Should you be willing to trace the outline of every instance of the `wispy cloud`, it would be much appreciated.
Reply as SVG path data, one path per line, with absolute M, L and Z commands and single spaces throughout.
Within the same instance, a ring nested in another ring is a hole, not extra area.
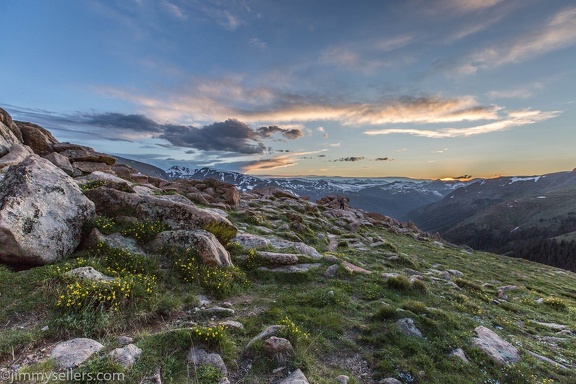
M 303 156 L 321 153 L 326 151 L 326 149 L 322 150 L 316 151 L 294 152 L 287 155 L 278 156 L 270 158 L 260 159 L 246 162 L 245 161 L 241 167 L 242 172 L 248 173 L 252 172 L 282 168 L 290 167 L 298 164 L 297 159 Z
M 365 101 L 345 100 L 327 95 L 293 93 L 267 86 L 245 86 L 241 77 L 197 81 L 183 89 L 175 91 L 167 95 L 150 96 L 102 87 L 99 92 L 136 103 L 148 115 L 159 121 L 220 121 L 231 117 L 250 122 L 300 123 L 312 121 L 336 121 L 346 125 L 379 125 L 395 123 L 440 123 L 499 119 L 498 112 L 500 108 L 493 105 L 480 105 L 473 96 L 447 98 L 438 96 L 396 97 Z
M 534 91 L 539 90 L 543 88 L 543 83 L 538 82 L 531 85 L 518 88 L 502 90 L 498 90 L 490 91 L 487 95 L 493 98 L 518 99 L 526 99 L 531 97 L 534 93 Z
M 249 39 L 249 44 L 255 47 L 262 49 L 266 49 L 268 44 L 259 39 L 255 37 L 253 37 Z
M 174 16 L 179 19 L 185 20 L 188 18 L 187 17 L 183 10 L 175 4 L 167 0 L 162 0 L 162 5 L 168 12 Z
M 548 112 L 525 110 L 513 111 L 509 112 L 506 118 L 497 122 L 472 127 L 462 128 L 443 128 L 438 130 L 420 129 L 408 129 L 396 128 L 377 130 L 373 130 L 365 131 L 364 134 L 371 135 L 406 134 L 416 136 L 431 138 L 445 138 L 466 137 L 507 130 L 511 128 L 532 124 L 547 120 L 558 116 L 561 112 L 557 111 Z
M 567 8 L 557 13 L 544 24 L 533 31 L 511 41 L 485 48 L 475 52 L 467 58 L 467 60 L 458 67 L 458 71 L 463 74 L 471 74 L 483 69 L 497 67 L 508 64 L 522 62 L 545 54 L 550 52 L 569 47 L 576 44 L 576 7 Z

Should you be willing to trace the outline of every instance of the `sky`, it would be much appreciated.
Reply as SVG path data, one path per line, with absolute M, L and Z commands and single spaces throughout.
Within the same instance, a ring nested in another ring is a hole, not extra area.
M 21 0 L 0 2 L 0 104 L 14 119 L 33 122 L 50 130 L 57 139 L 90 146 L 97 150 L 153 164 L 165 169 L 175 164 L 195 168 L 206 166 L 256 175 L 443 178 L 541 174 L 575 169 L 576 165 L 576 3 L 571 0 L 243 0 Z

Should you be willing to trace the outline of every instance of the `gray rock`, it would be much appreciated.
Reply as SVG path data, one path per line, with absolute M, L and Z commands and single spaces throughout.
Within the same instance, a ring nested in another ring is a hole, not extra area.
M 262 251 L 257 253 L 258 255 L 269 263 L 273 265 L 292 265 L 298 263 L 298 255 L 292 254 L 281 253 L 269 252 L 264 252 Z
M 208 266 L 217 266 L 224 267 L 233 265 L 229 252 L 223 246 L 212 233 L 204 230 L 186 231 L 188 230 L 177 230 L 175 231 L 167 231 L 159 233 L 154 240 L 152 245 L 153 249 L 159 249 L 165 245 L 171 245 L 185 248 L 192 247 L 196 248 L 204 264 Z
M 454 349 L 450 354 L 450 355 L 455 357 L 458 358 L 465 363 L 469 363 L 469 361 L 465 355 L 464 351 L 460 348 L 456 348 L 458 349 Z
M 258 268 L 258 270 L 270 272 L 281 273 L 305 273 L 313 269 L 319 268 L 323 264 L 317 263 L 310 264 L 299 264 L 283 266 L 272 268 L 262 267 Z
M 513 363 L 518 362 L 521 360 L 519 352 L 515 347 L 501 338 L 494 332 L 484 326 L 480 326 L 474 329 L 478 337 L 473 339 L 473 345 L 477 347 L 493 359 L 499 364 Z
M 216 306 L 208 308 L 200 308 L 198 311 L 199 314 L 210 317 L 210 316 L 219 317 L 226 317 L 233 316 L 235 312 L 233 309 Z
M 263 347 L 264 351 L 271 357 L 279 364 L 286 364 L 294 355 L 294 350 L 289 340 L 273 336 L 265 340 Z
M 518 288 L 517 286 L 513 285 L 507 285 L 505 286 L 501 286 L 497 288 L 498 290 L 507 291 L 517 290 Z
M 122 348 L 117 348 L 110 352 L 109 356 L 119 364 L 125 368 L 131 367 L 136 361 L 138 357 L 142 354 L 142 350 L 133 344 L 129 344 Z
M 91 148 L 85 147 L 85 149 L 68 149 L 61 151 L 59 151 L 61 155 L 68 157 L 72 163 L 81 162 L 86 162 L 103 163 L 110 166 L 115 165 L 116 159 L 106 154 L 100 153 L 93 150 Z
M 542 361 L 554 366 L 562 369 L 566 370 L 570 369 L 568 367 L 553 360 L 544 356 L 535 353 L 531 351 L 527 351 L 529 354 L 538 360 Z
M 10 145 L 12 146 L 9 149 L 9 153 L 0 158 L 0 169 L 4 168 L 9 166 L 18 164 L 26 159 L 30 155 L 32 151 L 27 149 L 27 148 L 20 144 L 15 144 Z
M 327 269 L 324 274 L 325 277 L 332 278 L 336 277 L 337 272 L 339 268 L 339 265 L 335 264 L 327 268 Z
M 348 384 L 349 378 L 348 376 L 344 375 L 340 375 L 336 377 L 335 380 L 336 381 L 340 384 Z
M 265 249 L 271 246 L 271 242 L 267 239 L 261 236 L 245 233 L 238 233 L 232 241 L 238 242 L 241 246 L 247 249 Z
M 402 318 L 404 319 L 400 319 L 395 323 L 399 330 L 401 332 L 407 335 L 416 337 L 423 338 L 423 335 L 419 329 L 415 326 L 414 321 L 410 318 Z
M 542 327 L 548 328 L 553 330 L 560 331 L 567 329 L 568 329 L 568 326 L 566 325 L 559 324 L 555 323 L 539 322 L 534 320 L 530 320 L 531 323 L 538 325 Z
M 26 160 L 15 166 L 10 167 L 0 187 L 0 260 L 10 263 L 49 264 L 72 253 L 80 242 L 83 226 L 94 214 L 94 204 L 85 197 L 71 177 L 47 160 L 31 154 Z
M 113 281 L 114 278 L 105 275 L 90 266 L 80 267 L 71 270 L 65 273 L 65 275 L 73 277 L 82 280 L 86 280 L 95 282 L 106 281 Z
M 228 377 L 228 373 L 227 368 L 222 358 L 219 354 L 214 353 L 210 353 L 203 349 L 194 347 L 190 350 L 187 359 L 189 363 L 194 366 L 199 367 L 203 365 L 210 365 L 220 370 L 222 378 Z
M 73 163 L 73 167 L 79 170 L 84 173 L 90 173 L 98 171 L 99 172 L 112 172 L 111 166 L 107 164 L 98 162 L 82 161 L 77 161 Z
M 370 274 L 371 272 L 365 269 L 350 263 L 346 261 L 342 261 L 341 264 L 344 269 L 350 273 Z
M 309 384 L 309 382 L 306 377 L 300 369 L 298 369 L 293 372 L 287 377 L 278 383 L 279 384 Z
M 248 342 L 244 349 L 244 353 L 248 352 L 257 341 L 265 339 L 278 334 L 284 327 L 285 326 L 279 325 L 273 325 L 268 327 Z
M 73 167 L 68 158 L 62 155 L 57 152 L 52 152 L 47 155 L 43 157 L 48 160 L 54 164 L 56 166 L 61 169 L 66 173 L 71 176 L 75 173 Z
M 16 135 L 14 131 L 20 132 L 17 125 L 13 121 L 11 117 L 4 109 L 0 108 L 0 157 L 8 153 L 12 145 L 16 143 L 23 144 L 21 134 L 19 139 Z
M 118 336 L 116 340 L 119 344 L 124 346 L 132 343 L 134 339 L 128 336 Z
M 240 330 L 244 330 L 244 325 L 238 321 L 228 320 L 229 321 L 224 321 L 218 324 L 226 328 Z
M 379 384 L 402 384 L 402 382 L 394 378 L 386 378 L 379 381 Z
M 50 357 L 58 368 L 73 368 L 78 366 L 90 358 L 95 353 L 104 348 L 103 345 L 94 340 L 86 338 L 76 338 L 68 341 L 59 343 L 51 352 Z
M 284 239 L 276 238 L 271 238 L 270 241 L 273 247 L 281 250 L 283 249 L 287 249 L 291 248 L 295 249 L 299 253 L 301 253 L 311 257 L 314 259 L 321 259 L 322 256 L 316 249 L 301 242 L 297 242 L 289 241 Z

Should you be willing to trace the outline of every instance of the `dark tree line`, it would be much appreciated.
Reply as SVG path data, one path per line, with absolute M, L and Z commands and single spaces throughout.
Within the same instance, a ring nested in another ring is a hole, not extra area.
M 569 216 L 561 219 L 554 229 L 550 227 L 533 227 L 525 229 L 498 231 L 491 228 L 479 228 L 473 225 L 460 229 L 457 233 L 452 233 L 447 236 L 447 240 L 459 244 L 465 244 L 475 249 L 521 258 L 565 269 L 576 272 L 576 241 L 572 240 L 568 241 L 564 240 L 558 241 L 552 238 L 560 235 L 576 231 L 576 217 Z

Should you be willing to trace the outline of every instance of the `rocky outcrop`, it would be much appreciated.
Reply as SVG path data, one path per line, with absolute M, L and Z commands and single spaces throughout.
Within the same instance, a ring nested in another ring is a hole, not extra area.
M 189 179 L 180 179 L 173 181 L 165 182 L 160 185 L 164 190 L 172 190 L 190 198 L 197 202 L 212 204 L 222 203 L 231 206 L 237 206 L 240 200 L 240 194 L 236 187 L 232 185 L 216 179 L 195 180 Z
M 182 248 L 195 247 L 204 265 L 221 267 L 232 266 L 232 261 L 229 253 L 222 245 L 213 234 L 204 230 L 186 231 L 188 230 L 179 230 L 175 231 L 167 231 L 159 233 L 156 237 L 152 246 L 157 249 L 165 245 L 176 246 Z
M 97 213 L 113 217 L 120 215 L 126 215 L 133 216 L 141 220 L 158 220 L 168 225 L 175 230 L 190 230 L 201 229 L 208 225 L 215 223 L 236 232 L 236 228 L 226 219 L 212 212 L 202 209 L 191 204 L 187 204 L 170 200 L 170 196 L 148 196 L 125 192 L 103 186 L 85 191 L 85 195 L 95 203 Z
M 31 154 L 31 151 L 26 147 L 20 144 L 15 143 L 10 146 L 9 153 L 0 158 L 0 170 L 11 165 L 15 165 L 23 161 L 27 157 Z
M 15 122 L 21 132 L 23 144 L 29 146 L 37 155 L 44 156 L 52 152 L 53 152 L 53 145 L 59 142 L 49 131 L 38 125 L 27 122 Z
M 94 214 L 94 204 L 84 196 L 74 181 L 61 170 L 48 161 L 36 155 L 31 155 L 23 162 L 10 168 L 0 186 L 0 260 L 10 263 L 35 264 L 47 264 L 71 254 L 80 242 L 82 227 Z
M 129 368 L 134 365 L 137 359 L 142 353 L 142 349 L 138 348 L 135 344 L 129 344 L 124 347 L 115 349 L 109 353 L 110 358 L 116 362 L 120 365 L 125 368 Z
M 61 169 L 66 173 L 71 176 L 74 174 L 74 169 L 68 158 L 56 152 L 53 152 L 43 157 L 45 158 Z
M 293 372 L 286 378 L 279 382 L 278 384 L 309 384 L 309 382 L 306 377 L 300 369 L 298 369 Z
M 416 337 L 423 338 L 423 334 L 421 332 L 415 325 L 413 320 L 409 318 L 402 318 L 404 319 L 400 319 L 395 323 L 398 328 L 399 331 L 407 335 Z
M 210 353 L 205 350 L 201 348 L 192 348 L 189 353 L 187 358 L 188 362 L 192 365 L 197 369 L 204 365 L 209 365 L 214 367 L 219 370 L 221 375 L 221 379 L 227 378 L 228 374 L 227 368 L 222 358 L 219 354 L 214 353 Z M 195 372 L 195 369 L 191 370 Z

